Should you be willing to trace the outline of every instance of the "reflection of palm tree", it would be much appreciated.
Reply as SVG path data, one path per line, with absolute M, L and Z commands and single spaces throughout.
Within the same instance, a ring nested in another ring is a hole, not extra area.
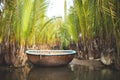
M 10 69 L 4 70 L 1 75 L 1 71 L 0 74 L 0 78 L 3 80 L 22 80 L 27 79 L 29 71 L 30 71 L 30 68 L 28 67 L 24 67 L 24 68 Z

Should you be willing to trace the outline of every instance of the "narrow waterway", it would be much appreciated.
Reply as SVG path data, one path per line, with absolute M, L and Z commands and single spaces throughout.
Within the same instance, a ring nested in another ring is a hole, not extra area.
M 101 69 L 97 68 L 89 67 L 74 65 L 68 65 L 70 66 L 58 67 L 45 68 L 41 67 L 34 67 L 30 69 L 27 68 L 13 69 L 4 70 L 0 69 L 0 80 L 120 80 L 120 71 L 112 70 L 107 68 L 105 69 Z

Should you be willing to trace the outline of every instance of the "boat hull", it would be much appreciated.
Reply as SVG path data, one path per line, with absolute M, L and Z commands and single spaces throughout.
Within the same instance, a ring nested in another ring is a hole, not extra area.
M 68 54 L 64 54 L 58 55 L 60 54 L 56 55 L 58 54 L 55 55 L 54 54 L 56 53 L 50 53 L 54 55 L 51 55 L 44 55 L 44 53 L 41 54 L 43 55 L 41 55 L 27 54 L 28 58 L 29 61 L 33 64 L 41 66 L 62 66 L 66 65 L 70 63 L 74 57 L 75 54 L 71 54 L 67 53 Z M 63 52 L 62 51 L 62 53 L 63 53 Z

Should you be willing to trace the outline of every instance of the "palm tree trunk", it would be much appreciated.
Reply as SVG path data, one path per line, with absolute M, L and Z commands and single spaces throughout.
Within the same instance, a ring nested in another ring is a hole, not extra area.
M 2 46 L 0 42 L 0 66 L 3 62 L 3 57 L 2 50 Z

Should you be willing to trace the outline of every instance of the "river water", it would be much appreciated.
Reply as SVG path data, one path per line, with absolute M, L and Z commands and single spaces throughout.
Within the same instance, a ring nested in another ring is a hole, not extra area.
M 29 67 L 25 68 L 13 69 L 4 70 L 0 69 L 0 80 L 120 80 L 120 71 L 112 70 L 107 68 L 101 69 L 97 68 L 89 67 L 74 65 L 68 65 L 70 66 L 59 67 L 55 67 L 47 68 L 39 67 L 27 68 Z

